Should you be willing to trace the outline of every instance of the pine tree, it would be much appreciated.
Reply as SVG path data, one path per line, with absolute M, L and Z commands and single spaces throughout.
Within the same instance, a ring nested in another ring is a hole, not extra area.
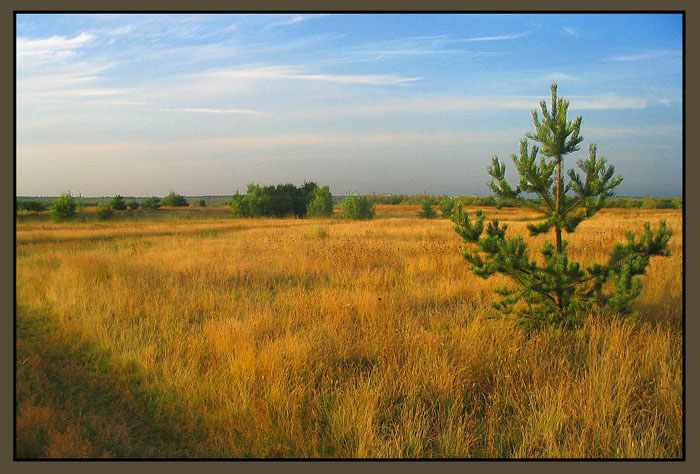
M 614 166 L 606 166 L 606 158 L 598 158 L 596 145 L 589 146 L 589 158 L 577 162 L 582 175 L 571 169 L 566 183 L 563 169 L 565 156 L 578 150 L 583 138 L 580 134 L 582 120 L 579 115 L 574 121 L 567 121 L 568 101 L 557 96 L 557 84 L 551 84 L 551 110 L 547 108 L 546 100 L 540 102 L 542 118 L 535 109 L 532 114 L 536 133 L 528 133 L 521 142 L 519 155 L 513 154 L 512 158 L 520 177 L 518 185 L 514 188 L 505 179 L 505 166 L 495 155 L 488 171 L 493 178 L 488 185 L 498 197 L 516 201 L 542 215 L 539 222 L 527 225 L 531 237 L 554 230 L 554 243 L 547 241 L 540 250 L 543 265 L 530 258 L 528 246 L 521 235 L 506 239 L 507 225 L 501 226 L 497 220 L 490 222 L 484 231 L 484 215 L 479 209 L 473 224 L 466 211 L 458 207 L 453 217 L 456 232 L 467 242 L 477 246 L 462 253 L 475 274 L 485 279 L 496 273 L 505 274 L 516 284 L 515 288 L 501 287 L 496 290 L 502 298 L 492 305 L 504 315 L 513 315 L 526 327 L 571 326 L 578 321 L 583 312 L 593 309 L 626 315 L 632 314 L 632 304 L 641 291 L 641 279 L 652 256 L 669 256 L 668 243 L 671 233 L 663 219 L 655 233 L 647 222 L 639 241 L 631 232 L 627 233 L 627 243 L 615 245 L 606 263 L 583 268 L 579 263 L 569 261 L 566 240 L 562 239 L 562 230 L 572 234 L 582 221 L 591 217 L 604 206 L 606 198 L 614 195 L 614 188 L 620 184 L 622 177 L 614 177 Z M 524 199 L 522 193 L 538 195 L 538 200 Z M 541 145 L 529 147 L 528 138 Z
M 111 202 L 110 207 L 114 210 L 125 210 L 127 209 L 127 205 L 122 196 L 118 194 L 111 200 Z
M 421 210 L 418 215 L 419 217 L 424 218 L 430 219 L 438 217 L 435 211 L 433 207 L 435 203 L 434 198 L 426 193 L 424 193 L 421 202 Z

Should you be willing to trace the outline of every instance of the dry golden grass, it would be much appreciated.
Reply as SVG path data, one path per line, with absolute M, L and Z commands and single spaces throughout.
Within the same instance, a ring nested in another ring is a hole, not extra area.
M 31 456 L 280 457 L 641 457 L 676 458 L 682 456 L 682 256 L 680 211 L 604 210 L 569 237 L 571 257 L 586 262 L 603 259 L 613 243 L 624 240 L 624 230 L 641 231 L 644 221 L 665 218 L 675 233 L 670 245 L 673 257 L 652 261 L 638 305 L 643 317 L 636 324 L 590 318 L 580 329 L 557 335 L 546 331 L 529 336 L 504 321 L 489 319 L 493 288 L 506 282 L 498 276 L 486 281 L 474 276 L 460 255 L 462 244 L 449 221 L 408 218 L 367 221 L 258 219 L 90 224 L 17 224 L 17 248 L 18 373 L 17 446 Z M 493 208 L 485 213 L 509 224 L 511 232 L 525 233 L 526 210 Z M 377 206 L 377 216 L 409 214 L 408 206 Z M 84 393 L 78 404 L 72 392 Z M 530 240 L 539 248 L 542 237 Z

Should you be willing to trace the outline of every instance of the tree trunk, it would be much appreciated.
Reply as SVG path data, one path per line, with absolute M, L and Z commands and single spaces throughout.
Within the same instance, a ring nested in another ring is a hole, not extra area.
M 557 174 L 556 197 L 556 210 L 557 218 L 561 218 L 561 156 L 557 156 Z M 557 253 L 561 254 L 563 249 L 562 246 L 562 239 L 561 235 L 562 231 L 558 220 L 555 226 L 556 248 Z M 555 291 L 555 301 L 558 308 L 560 317 L 563 317 L 563 309 L 562 294 L 560 290 Z

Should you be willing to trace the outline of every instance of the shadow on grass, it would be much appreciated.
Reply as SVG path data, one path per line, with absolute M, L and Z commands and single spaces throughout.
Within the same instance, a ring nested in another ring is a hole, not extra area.
M 70 334 L 51 324 L 48 319 L 18 308 L 16 316 L 16 385 L 15 418 L 16 434 L 15 459 L 66 458 L 188 458 L 219 457 L 223 455 L 207 446 L 206 437 L 201 428 L 202 422 L 190 413 L 186 417 L 175 392 L 150 387 L 147 378 L 134 363 L 122 363 L 93 342 L 87 341 L 78 334 Z

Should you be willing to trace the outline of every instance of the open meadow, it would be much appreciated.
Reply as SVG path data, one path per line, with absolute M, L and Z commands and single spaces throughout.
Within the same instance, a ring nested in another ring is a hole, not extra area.
M 420 206 L 378 205 L 375 220 L 309 219 L 232 219 L 222 210 L 155 211 L 151 217 L 59 222 L 29 218 L 16 220 L 16 457 L 237 458 L 403 458 L 407 457 L 512 458 L 679 458 L 683 456 L 682 210 L 604 209 L 566 237 L 571 258 L 586 264 L 604 260 L 615 242 L 625 242 L 624 231 L 641 232 L 644 222 L 665 219 L 673 233 L 670 258 L 652 258 L 636 308 L 642 316 L 634 323 L 592 316 L 577 330 L 525 332 L 506 320 L 492 318 L 493 289 L 508 282 L 500 274 L 484 281 L 473 274 L 460 252 L 465 246 L 449 220 L 415 218 Z M 509 225 L 509 235 L 527 233 L 528 210 L 484 208 L 485 214 Z M 539 248 L 550 235 L 526 238 Z

